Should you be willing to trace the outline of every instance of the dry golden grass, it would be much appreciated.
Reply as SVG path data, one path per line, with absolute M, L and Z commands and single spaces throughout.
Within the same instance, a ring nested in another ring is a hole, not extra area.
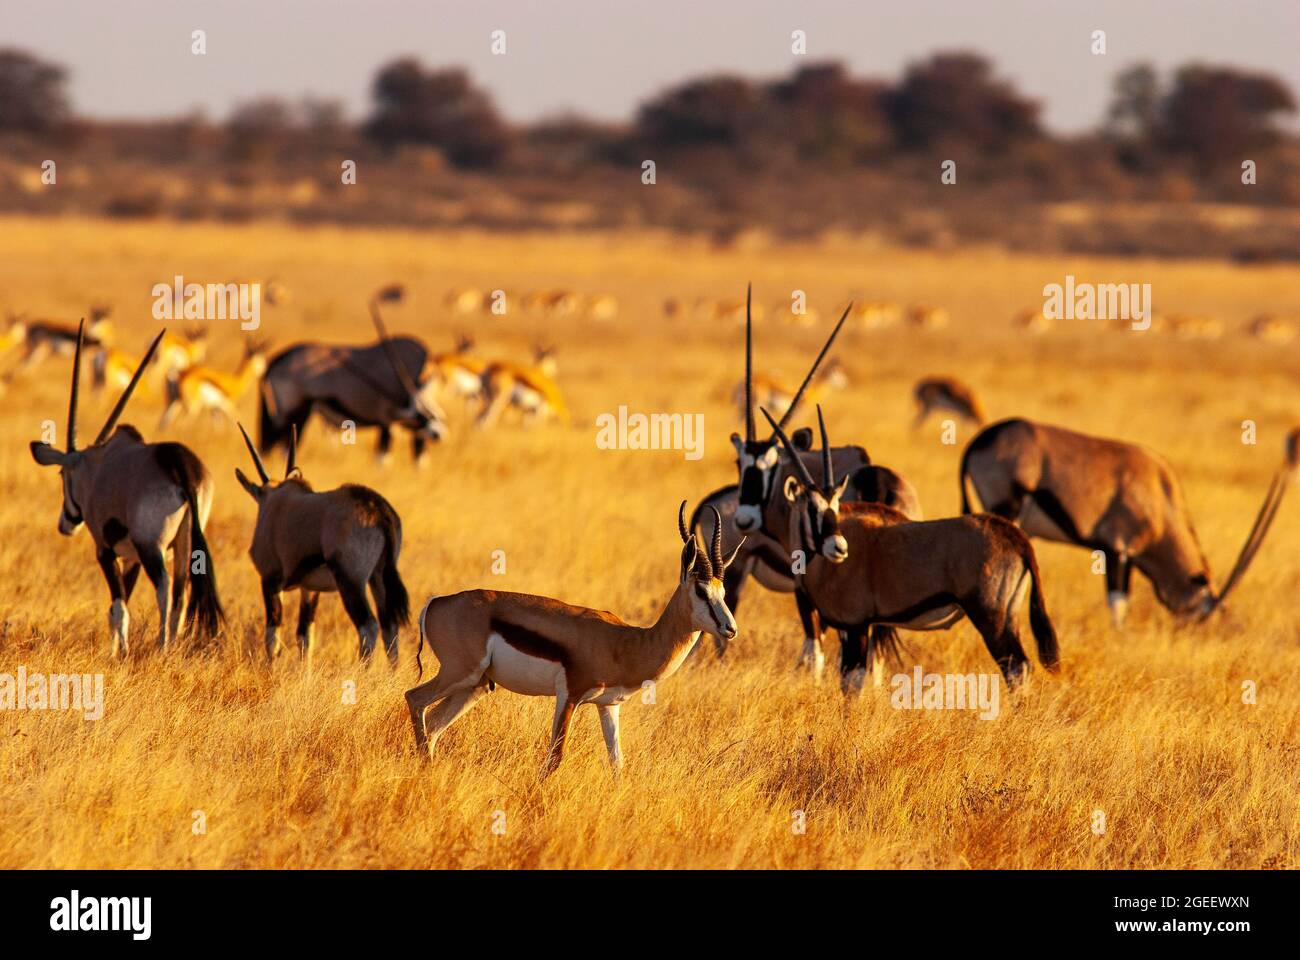
M 154 654 L 152 594 L 143 586 L 131 604 L 137 657 L 127 666 L 108 662 L 107 593 L 86 537 L 57 537 L 58 477 L 33 465 L 26 448 L 46 418 L 63 423 L 69 362 L 57 359 L 14 383 L 0 405 L 0 580 L 4 586 L 0 671 L 106 672 L 106 716 L 98 723 L 61 713 L 0 713 L 0 866 L 7 867 L 809 867 L 1295 867 L 1300 859 L 1297 502 L 1290 502 L 1225 618 L 1179 631 L 1141 582 L 1127 633 L 1112 632 L 1086 552 L 1040 544 L 1047 599 L 1064 651 L 1060 676 L 1038 674 L 1023 701 L 987 723 L 968 713 L 893 711 L 883 690 L 852 700 L 792 672 L 801 637 L 791 600 L 751 585 L 737 616 L 743 633 L 726 667 L 706 656 L 659 686 L 657 705 L 631 701 L 624 713 L 625 779 L 612 781 L 592 708 L 578 711 L 565 763 L 551 780 L 537 782 L 552 702 L 496 692 L 445 734 L 432 765 L 415 758 L 402 693 L 414 680 L 409 633 L 399 671 L 356 665 L 354 636 L 335 597 L 322 602 L 317 667 L 308 678 L 291 655 L 269 669 L 241 652 L 261 639 L 262 606 L 247 551 L 255 508 L 231 476 L 245 458 L 236 433 L 204 422 L 174 429 L 215 473 L 218 494 L 208 533 L 230 622 L 222 652 L 206 658 Z M 574 427 L 457 434 L 417 473 L 401 445 L 386 471 L 373 467 L 369 437 L 350 449 L 317 428 L 306 437 L 301 462 L 319 489 L 352 479 L 378 487 L 404 517 L 403 573 L 415 601 L 477 585 L 546 593 L 648 622 L 674 586 L 677 504 L 732 480 L 730 388 L 741 370 L 741 331 L 661 319 L 665 297 L 735 296 L 752 277 L 765 302 L 801 287 L 824 317 L 817 330 L 764 326 L 755 335 L 761 365 L 797 376 L 825 332 L 825 318 L 853 290 L 877 300 L 938 303 L 952 312 L 947 331 L 852 333 L 838 348 L 854 384 L 828 401 L 832 436 L 857 441 L 917 483 L 929 516 L 956 512 L 958 447 L 939 443 L 939 423 L 911 432 L 910 384 L 921 375 L 954 373 L 976 386 L 993 416 L 1020 414 L 1152 444 L 1179 472 L 1214 571 L 1226 573 L 1280 455 L 1281 433 L 1300 413 L 1297 352 L 1233 338 L 1211 345 L 1109 332 L 1083 322 L 1042 338 L 1013 332 L 1010 318 L 1061 278 L 1152 282 L 1158 310 L 1218 314 L 1233 327 L 1256 312 L 1297 313 L 1300 270 L 1215 264 L 1032 258 L 975 250 L 952 256 L 854 247 L 728 250 L 649 236 L 578 239 L 11 220 L 0 223 L 0 307 L 76 317 L 93 298 L 112 298 L 123 345 L 139 350 L 151 332 L 149 287 L 178 273 L 193 281 L 278 278 L 294 291 L 290 306 L 266 309 L 261 333 L 277 340 L 368 338 L 363 301 L 381 282 L 405 281 L 412 297 L 389 322 L 442 348 L 455 332 L 440 303 L 449 286 L 567 287 L 619 297 L 620 319 L 604 326 L 572 318 L 546 326 L 515 316 L 475 321 L 482 350 L 522 357 L 534 336 L 556 342 Z M 704 411 L 708 444 L 698 464 L 674 452 L 598 451 L 593 418 L 623 403 L 637 410 Z M 949 633 L 908 637 L 913 658 L 932 671 L 991 671 L 978 635 L 966 624 Z M 157 396 L 138 400 L 127 416 L 156 440 Z M 218 331 L 214 362 L 234 365 L 240 347 L 233 325 Z M 83 392 L 85 432 L 96 429 L 107 403 Z M 1239 442 L 1245 418 L 1259 423 L 1259 446 Z M 491 574 L 492 550 L 506 550 L 507 574 Z M 1258 704 L 1241 703 L 1244 680 L 1258 684 Z M 1093 811 L 1105 811 L 1106 833 L 1092 833 Z M 797 810 L 806 811 L 806 833 L 791 831 Z M 356 681 L 357 703 L 343 702 L 347 680 Z

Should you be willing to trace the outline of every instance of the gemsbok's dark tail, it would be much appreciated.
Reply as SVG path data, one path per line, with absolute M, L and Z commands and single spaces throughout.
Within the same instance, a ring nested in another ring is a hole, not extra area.
M 198 503 L 198 493 L 204 478 L 204 470 L 198 459 L 188 448 L 176 443 L 157 444 L 159 462 L 170 478 L 183 492 L 187 504 L 192 556 L 187 558 L 184 566 L 190 584 L 191 594 L 185 620 L 185 631 L 197 641 L 206 642 L 218 634 L 225 619 L 218 592 L 213 555 L 203 532 Z
M 1050 671 L 1055 672 L 1059 664 L 1059 650 L 1056 632 L 1047 612 L 1041 588 L 1039 570 L 1035 552 L 1028 538 L 1022 535 L 1019 538 L 1021 546 L 1020 553 L 1031 578 L 1030 611 L 1030 623 L 1037 647 L 1040 663 Z
M 379 612 L 381 621 L 386 624 L 394 624 L 400 627 L 408 627 L 410 618 L 410 604 L 408 592 L 400 576 L 397 563 L 401 544 L 401 522 L 394 509 L 385 501 L 380 500 L 380 522 L 384 538 L 384 548 L 380 563 L 382 567 L 381 574 L 384 592 L 385 608 Z

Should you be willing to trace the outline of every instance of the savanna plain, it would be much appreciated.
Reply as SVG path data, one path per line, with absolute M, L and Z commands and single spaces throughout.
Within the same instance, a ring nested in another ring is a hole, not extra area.
M 58 536 L 59 480 L 27 452 L 46 420 L 65 421 L 70 360 L 58 357 L 14 378 L 0 404 L 0 672 L 105 673 L 104 718 L 89 722 L 74 712 L 0 712 L 0 867 L 556 867 L 1295 868 L 1300 858 L 1300 497 L 1290 502 L 1225 612 L 1200 625 L 1177 625 L 1138 576 L 1126 631 L 1112 628 L 1087 551 L 1035 542 L 1063 656 L 1059 675 L 1036 670 L 1027 690 L 988 721 L 969 711 L 892 709 L 888 685 L 846 698 L 829 670 L 820 683 L 794 669 L 802 638 L 792 599 L 750 584 L 736 613 L 741 634 L 723 663 L 704 649 L 646 703 L 634 696 L 623 712 L 624 777 L 611 777 L 593 708 L 579 708 L 560 771 L 538 782 L 553 702 L 496 691 L 443 735 L 432 762 L 416 755 L 402 692 L 415 683 L 415 630 L 403 633 L 399 667 L 358 665 L 355 635 L 335 595 L 323 597 L 311 673 L 292 651 L 269 666 L 259 656 L 264 610 L 248 551 L 256 509 L 232 474 L 250 466 L 235 427 L 202 419 L 159 431 L 160 384 L 147 379 L 124 418 L 153 439 L 180 439 L 195 450 L 217 480 L 208 534 L 228 622 L 219 648 L 199 655 L 153 650 L 156 612 L 147 586 L 131 602 L 134 655 L 125 665 L 109 660 L 108 593 L 87 536 Z M 259 333 L 281 347 L 305 339 L 370 342 L 366 300 L 376 287 L 400 281 L 409 295 L 387 311 L 388 325 L 443 351 L 468 330 L 483 355 L 526 360 L 535 340 L 554 344 L 573 424 L 475 430 L 452 403 L 452 434 L 418 470 L 401 436 L 386 467 L 375 465 L 372 436 L 347 446 L 333 428 L 308 427 L 298 461 L 318 490 L 353 480 L 378 488 L 403 517 L 402 572 L 417 610 L 427 597 L 479 586 L 548 594 L 648 624 L 676 585 L 676 506 L 735 480 L 730 434 L 741 425 L 729 396 L 743 369 L 743 324 L 663 315 L 666 298 L 742 297 L 748 280 L 765 304 L 804 290 L 822 318 L 809 328 L 766 319 L 755 325 L 756 365 L 796 383 L 848 297 L 945 306 L 952 319 L 945 329 L 848 329 L 835 347 L 850 382 L 823 399 L 833 441 L 854 442 L 913 481 L 931 518 L 958 512 L 958 463 L 968 426 L 947 444 L 938 418 L 915 430 L 910 387 L 921 375 L 955 374 L 977 388 L 991 417 L 1020 415 L 1153 446 L 1179 474 L 1211 568 L 1221 583 L 1246 535 L 1300 408 L 1300 350 L 1239 332 L 1258 313 L 1300 314 L 1300 268 L 1007 254 L 993 249 L 916 252 L 845 238 L 798 246 L 769 241 L 728 246 L 647 233 L 584 236 L 452 233 L 12 218 L 0 222 L 0 308 L 74 320 L 94 301 L 112 302 L 119 344 L 139 354 L 157 328 L 149 290 L 179 274 L 194 282 L 278 280 L 292 296 L 263 310 Z M 1224 337 L 1204 342 L 1074 320 L 1038 336 L 1010 322 L 1068 274 L 1098 282 L 1150 282 L 1156 310 L 1222 317 Z M 618 297 L 617 318 L 450 315 L 443 295 L 454 285 L 520 290 L 560 287 Z M 631 411 L 705 414 L 705 455 L 597 448 L 595 418 L 626 404 Z M 965 623 L 945 634 L 904 634 L 906 672 L 995 672 L 977 633 Z M 214 323 L 209 363 L 234 369 L 243 343 L 236 323 Z M 82 433 L 93 437 L 112 401 L 82 389 Z M 249 430 L 256 420 L 253 391 L 240 402 Z M 1255 422 L 1258 443 L 1243 443 L 1245 420 Z

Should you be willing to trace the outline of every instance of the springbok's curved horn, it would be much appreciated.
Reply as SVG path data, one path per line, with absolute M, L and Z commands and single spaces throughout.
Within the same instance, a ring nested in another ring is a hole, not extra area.
M 689 542 L 689 536 L 685 519 L 685 511 L 688 501 L 683 499 L 679 508 L 679 515 L 678 519 L 679 533 L 684 544 Z
M 834 490 L 835 484 L 831 454 L 822 408 L 817 404 L 817 413 L 822 445 L 823 484 L 826 491 Z
M 262 484 L 270 483 L 269 478 L 262 460 L 257 450 L 246 431 L 240 422 L 238 425 L 248 450 L 253 459 L 256 470 L 260 478 Z
M 291 425 L 290 432 L 290 439 L 284 477 L 289 478 L 296 468 L 297 440 L 297 425 Z
M 753 377 L 752 372 L 752 281 L 747 285 L 746 319 L 745 392 L 746 441 L 751 444 L 755 439 L 755 425 L 752 390 Z
M 709 510 L 713 513 L 715 520 L 715 526 L 712 541 L 710 557 L 711 567 L 720 575 L 724 566 L 722 555 L 722 521 L 719 511 L 710 504 Z
M 67 426 L 67 452 L 73 452 L 76 448 L 76 422 L 79 394 L 81 358 L 83 349 L 85 320 L 83 316 L 79 324 L 77 340 L 73 366 Z
M 796 409 L 805 391 L 837 336 L 853 307 L 854 303 L 850 302 L 828 338 L 800 386 L 796 394 L 780 420 L 780 427 L 785 428 Z
M 774 431 L 788 455 L 796 472 L 806 488 L 812 490 L 819 489 L 798 453 L 781 427 L 772 417 L 765 408 L 760 406 L 760 410 L 771 425 Z
M 136 369 L 130 381 L 114 407 L 96 439 L 95 444 L 103 442 L 111 434 L 145 370 L 151 362 L 166 331 L 164 327 L 154 339 L 145 355 Z
M 1240 581 L 1259 550 L 1276 516 L 1287 489 L 1300 467 L 1300 428 L 1296 428 L 1286 439 L 1284 463 L 1271 480 L 1268 491 L 1235 564 L 1206 614 L 1210 613 L 1224 602 L 1231 591 Z

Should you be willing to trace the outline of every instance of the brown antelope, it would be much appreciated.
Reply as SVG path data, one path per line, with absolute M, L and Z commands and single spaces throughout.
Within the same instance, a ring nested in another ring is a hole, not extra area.
M 746 416 L 745 409 L 751 392 L 754 405 L 781 411 L 788 410 L 797 391 L 777 377 L 759 371 L 753 373 L 750 386 L 743 380 L 738 383 L 733 392 L 733 400 L 740 409 L 742 418 Z M 831 358 L 822 366 L 813 380 L 808 385 L 804 393 L 804 399 L 810 403 L 816 403 L 833 391 L 845 389 L 850 380 L 838 358 Z
M 761 304 L 755 309 L 750 298 L 701 299 L 696 302 L 695 311 L 696 319 L 707 324 L 746 322 L 750 324 L 763 321 L 764 314 Z
M 1041 308 L 1032 308 L 1021 311 L 1013 318 L 1013 327 L 1034 334 L 1045 334 L 1050 332 L 1054 326 L 1053 322 L 1046 317 Z
M 525 312 L 538 313 L 551 318 L 565 317 L 576 313 L 580 305 L 580 298 L 577 292 L 565 289 L 554 289 L 534 292 L 525 295 L 521 301 Z
M 487 365 L 486 361 L 472 355 L 474 340 L 466 334 L 458 336 L 455 350 L 435 355 L 430 358 L 430 364 L 442 384 L 444 392 L 459 397 L 466 403 L 480 400 L 483 393 L 483 373 Z
M 962 382 L 950 377 L 932 377 L 919 380 L 912 391 L 919 410 L 913 424 L 914 429 L 921 427 L 930 414 L 937 410 L 952 412 L 977 426 L 982 425 L 985 419 L 983 409 L 973 390 Z
M 890 328 L 896 326 L 902 321 L 904 310 L 898 303 L 875 301 L 877 302 L 863 301 L 851 304 L 851 318 L 855 326 L 865 330 L 877 330 Z
M 1122 627 L 1127 612 L 1131 573 L 1134 566 L 1149 579 L 1161 603 L 1175 614 L 1207 616 L 1221 605 L 1255 556 L 1274 518 L 1296 463 L 1292 457 L 1275 476 L 1237 561 L 1221 590 L 1216 591 L 1177 479 L 1167 462 L 1144 447 L 1020 419 L 1009 419 L 990 425 L 970 441 L 963 455 L 959 477 L 963 513 L 970 513 L 967 478 L 987 511 L 1017 522 L 1029 535 L 1101 551 L 1105 559 L 1107 598 L 1116 627 Z
M 400 518 L 386 499 L 370 488 L 349 483 L 331 491 L 315 492 L 296 465 L 296 430 L 291 435 L 284 479 L 272 482 L 257 451 L 241 423 L 240 428 L 261 483 L 253 483 L 237 468 L 236 478 L 257 504 L 258 512 L 250 554 L 261 581 L 266 612 L 265 647 L 268 662 L 280 653 L 279 631 L 283 616 L 280 593 L 294 588 L 300 591 L 297 637 L 300 655 L 307 662 L 310 656 L 314 619 L 320 592 L 339 592 L 345 610 L 358 631 L 360 658 L 369 661 L 381 632 L 389 662 L 397 664 L 399 629 L 409 623 L 409 596 L 397 570 L 402 534 Z M 366 599 L 367 585 L 373 596 L 378 619 Z
M 684 525 L 685 500 L 679 509 L 678 526 L 683 545 L 679 565 L 679 582 L 656 622 L 648 627 L 633 626 L 608 613 L 535 595 L 478 590 L 429 599 L 419 615 L 420 648 L 427 641 L 439 661 L 438 675 L 405 693 L 418 749 L 432 751 L 440 734 L 495 685 L 526 696 L 555 696 L 556 706 L 550 746 L 542 773 L 543 777 L 559 766 L 574 708 L 591 702 L 597 707 L 611 765 L 617 773 L 623 761 L 619 735 L 619 706 L 647 684 L 657 683 L 674 674 L 695 644 L 701 631 L 712 631 L 731 639 L 737 635 L 736 623 L 725 602 L 720 577 L 734 557 L 724 559 L 718 522 L 710 551 L 705 551 Z M 441 699 L 431 718 L 425 718 L 430 707 Z
M 1223 334 L 1223 322 L 1216 317 L 1204 315 L 1174 314 L 1165 318 L 1164 329 L 1180 339 L 1217 339 Z
M 712 535 L 705 509 L 709 507 L 724 519 L 724 540 L 730 548 L 745 535 L 759 533 L 764 509 L 790 468 L 781 465 L 775 434 L 764 440 L 756 438 L 752 382 L 752 322 L 746 326 L 746 398 L 744 406 L 745 439 L 734 433 L 731 438 L 737 454 L 738 483 L 713 492 L 699 504 L 692 519 L 692 528 L 698 524 L 706 537 Z M 798 588 L 790 569 L 791 560 L 765 536 L 754 536 L 724 579 L 728 608 L 736 610 L 741 590 L 750 574 L 767 588 L 783 592 L 794 592 L 805 638 L 798 665 L 809 668 L 819 678 L 826 662 L 821 644 L 823 628 L 817 614 Z M 886 503 L 917 519 L 921 516 L 917 493 L 907 481 L 888 468 L 873 465 L 865 449 L 859 446 L 837 447 L 831 454 L 840 473 L 849 478 L 844 498 Z M 829 336 L 782 417 L 782 428 L 790 421 L 852 309 L 851 303 Z M 811 430 L 796 431 L 795 437 L 804 455 L 811 459 Z M 881 644 L 892 647 L 895 637 L 886 627 L 878 638 Z M 725 653 L 725 643 L 715 635 L 715 646 L 720 657 Z
M 22 335 L 20 339 L 23 350 L 17 366 L 18 371 L 30 369 L 52 355 L 68 356 L 74 354 L 81 336 L 86 346 L 94 348 L 108 345 L 113 340 L 113 325 L 109 319 L 110 309 L 104 306 L 93 306 L 90 313 L 90 323 L 77 326 L 55 320 L 27 320 L 20 318 L 16 322 L 22 324 Z
M 184 333 L 165 333 L 159 352 L 158 363 L 165 379 L 202 362 L 206 355 L 207 343 L 207 329 L 197 324 L 186 329 Z
M 170 376 L 166 382 L 166 405 L 159 422 L 159 429 L 166 429 L 181 412 L 187 420 L 205 412 L 217 420 L 222 416 L 233 422 L 238 420 L 236 405 L 248 390 L 267 371 L 266 341 L 256 341 L 251 338 L 245 341 L 244 355 L 235 373 L 228 373 L 204 366 L 191 366 Z
M 534 352 L 534 366 L 528 367 L 503 361 L 495 361 L 486 365 L 481 375 L 484 400 L 482 410 L 476 422 L 480 428 L 495 424 L 507 408 L 515 408 L 520 412 L 526 425 L 545 419 L 552 419 L 567 425 L 571 419 L 564 398 L 555 381 L 556 363 L 553 348 L 538 346 Z
M 187 447 L 177 443 L 146 443 L 135 428 L 117 423 L 143 372 L 158 348 L 161 334 L 153 342 L 92 445 L 78 450 L 76 422 L 83 335 L 75 347 L 65 452 L 43 442 L 32 442 L 31 452 L 38 465 L 59 465 L 63 488 L 63 503 L 58 526 L 60 534 L 71 536 L 83 522 L 89 529 L 99 564 L 108 583 L 112 602 L 109 617 L 114 656 L 127 656 L 129 619 L 127 605 L 142 566 L 155 588 L 160 620 L 157 645 L 164 649 L 177 638 L 183 611 L 187 631 L 202 641 L 215 635 L 223 619 L 212 558 L 203 530 L 211 505 L 213 481 L 202 463 Z M 168 577 L 167 552 L 172 553 L 172 575 Z
M 879 664 L 869 630 L 879 626 L 926 631 L 949 629 L 965 616 L 980 633 L 1009 688 L 1014 689 L 1030 668 L 1021 643 L 1018 615 L 1028 587 L 1030 623 L 1041 664 L 1055 671 L 1059 658 L 1056 634 L 1044 604 L 1035 552 L 1027 536 L 1006 519 L 984 515 L 915 522 L 889 506 L 871 503 L 841 503 L 847 477 L 836 482 L 823 420 L 819 417 L 822 439 L 822 484 L 818 484 L 776 421 L 765 411 L 795 472 L 785 478 L 781 496 L 773 498 L 764 513 L 764 531 L 778 540 L 788 556 L 799 550 L 805 562 L 796 580 L 824 621 L 848 633 L 844 645 L 862 665 L 841 678 L 845 688 L 860 684 L 867 666 Z
M 20 317 L 10 316 L 7 326 L 3 334 L 0 334 L 0 356 L 7 354 L 25 341 L 27 329 L 27 323 Z
M 950 319 L 948 311 L 941 307 L 920 304 L 914 306 L 908 311 L 907 318 L 910 325 L 923 330 L 939 330 L 948 328 Z
M 814 307 L 806 305 L 802 312 L 795 312 L 791 300 L 780 300 L 775 303 L 771 311 L 773 318 L 786 325 L 798 327 L 810 327 L 815 326 L 821 322 L 820 312 Z
M 92 388 L 97 391 L 107 390 L 122 391 L 130 381 L 138 364 L 138 360 L 124 351 L 113 347 L 101 346 L 92 354 Z M 156 365 L 158 361 L 156 356 L 150 365 Z
M 1251 320 L 1246 329 L 1247 333 L 1254 338 L 1277 343 L 1287 343 L 1294 339 L 1296 333 L 1294 325 L 1282 318 L 1266 314 L 1262 314 Z
M 367 346 L 330 345 L 308 342 L 286 348 L 270 359 L 260 386 L 260 451 L 267 454 L 297 431 L 298 437 L 313 412 L 338 426 L 375 427 L 379 429 L 378 456 L 385 458 L 391 446 L 391 427 L 401 426 L 412 432 L 414 457 L 420 461 L 427 439 L 438 440 L 446 434 L 446 419 L 433 396 L 437 382 L 420 380 L 429 354 L 425 345 L 413 337 L 388 337 L 378 304 L 402 299 L 400 286 L 380 290 L 370 301 L 371 318 L 379 337 L 379 343 Z
M 467 315 L 476 313 L 483 308 L 485 297 L 483 291 L 475 288 L 457 287 L 448 291 L 444 298 L 444 304 L 449 311 L 457 315 Z

